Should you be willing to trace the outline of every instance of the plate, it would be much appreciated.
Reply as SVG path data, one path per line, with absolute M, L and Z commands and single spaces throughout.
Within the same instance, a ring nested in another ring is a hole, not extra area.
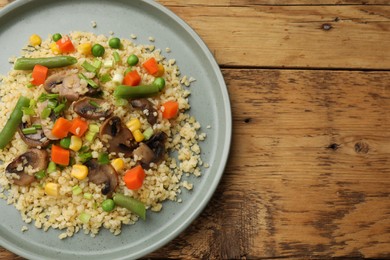
M 12 68 L 7 59 L 12 56 L 20 56 L 20 50 L 27 42 L 29 36 L 34 33 L 45 37 L 56 32 L 65 33 L 72 31 L 90 31 L 96 34 L 104 34 L 109 36 L 112 31 L 117 37 L 130 38 L 131 33 L 137 35 L 136 43 L 148 44 L 150 35 L 156 39 L 153 44 L 160 49 L 167 58 L 175 58 L 182 74 L 194 77 L 197 81 L 192 84 L 190 100 L 191 108 L 189 112 L 196 117 L 202 126 L 201 132 L 206 132 L 207 138 L 201 145 L 201 156 L 204 162 L 210 163 L 210 168 L 202 168 L 202 178 L 188 177 L 194 184 L 194 190 L 180 193 L 183 203 L 165 202 L 162 211 L 158 213 L 148 212 L 147 221 L 138 221 L 135 225 L 123 226 L 121 235 L 115 236 L 103 228 L 94 239 L 80 231 L 71 238 L 59 241 L 58 236 L 61 232 L 57 230 L 42 231 L 29 224 L 28 232 L 21 232 L 21 227 L 26 224 L 22 221 L 19 212 L 12 206 L 6 204 L 4 200 L 0 200 L 0 245 L 21 256 L 32 259 L 129 259 L 142 257 L 166 244 L 178 235 L 200 214 L 211 198 L 222 176 L 227 160 L 230 147 L 232 126 L 230 104 L 226 86 L 220 70 L 212 55 L 202 40 L 190 27 L 171 11 L 154 1 L 102 0 L 86 0 L 82 1 L 62 0 L 19 0 L 8 5 L 0 11 L 0 40 L 2 48 L 0 55 L 0 73 L 4 75 Z M 92 28 L 91 21 L 97 22 L 97 28 Z M 164 53 L 166 47 L 172 49 L 171 53 Z

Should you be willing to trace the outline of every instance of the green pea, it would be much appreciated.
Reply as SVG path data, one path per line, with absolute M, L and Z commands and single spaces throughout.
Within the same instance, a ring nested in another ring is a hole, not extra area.
M 92 51 L 93 56 L 97 57 L 101 57 L 103 56 L 105 52 L 105 48 L 102 45 L 98 44 L 94 44 L 91 51 Z
M 62 36 L 60 33 L 55 33 L 52 37 L 53 41 L 57 42 L 59 40 L 63 37 Z
M 113 200 L 111 199 L 105 199 L 107 200 L 103 201 L 102 205 L 101 205 L 103 210 L 107 212 L 109 212 L 113 210 L 115 206 L 115 204 Z
M 120 39 L 116 37 L 112 38 L 111 38 L 108 43 L 110 47 L 115 49 L 119 49 L 121 44 Z
M 160 77 L 158 77 L 153 81 L 153 85 L 157 86 L 160 91 L 165 87 L 165 82 L 164 78 Z
M 133 66 L 137 64 L 139 60 L 137 56 L 134 54 L 133 54 L 129 56 L 127 60 L 127 63 L 131 66 Z

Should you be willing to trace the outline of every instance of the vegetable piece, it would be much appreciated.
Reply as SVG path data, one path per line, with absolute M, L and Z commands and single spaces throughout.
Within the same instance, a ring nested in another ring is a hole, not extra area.
M 84 193 L 83 196 L 85 199 L 90 200 L 94 197 L 93 196 L 91 193 Z
M 121 45 L 121 42 L 119 38 L 115 37 L 113 38 L 111 38 L 108 43 L 111 48 L 115 49 L 119 49 Z
M 69 132 L 78 137 L 82 137 L 87 130 L 88 130 L 88 122 L 87 122 L 79 117 L 77 117 L 72 120 L 72 124 L 69 130 Z
M 129 120 L 126 124 L 126 125 L 132 133 L 133 132 L 141 128 L 141 123 L 139 119 L 137 118 L 133 118 Z
M 123 207 L 129 210 L 134 213 L 140 217 L 144 220 L 146 219 L 146 209 L 144 204 L 140 201 L 128 196 L 126 196 L 122 194 L 116 193 L 113 198 L 115 204 L 121 207 Z
M 46 194 L 50 196 L 58 196 L 59 190 L 59 185 L 56 183 L 49 182 L 48 184 L 47 182 L 44 189 Z
M 107 153 L 100 153 L 98 156 L 98 163 L 102 165 L 107 164 L 109 164 L 110 163 L 109 156 Z
M 132 133 L 136 142 L 140 142 L 144 140 L 145 137 L 144 136 L 140 130 L 138 129 L 133 132 Z
M 124 167 L 124 162 L 122 158 L 117 158 L 113 160 L 112 159 L 111 164 L 117 172 L 123 169 Z
M 78 195 L 82 193 L 82 189 L 77 185 L 73 187 L 72 186 L 72 191 L 73 195 Z
M 71 40 L 68 36 L 65 36 L 60 39 L 61 40 L 56 41 L 56 43 L 61 53 L 71 52 L 75 51 L 75 48 Z
M 47 77 L 48 72 L 48 68 L 44 66 L 38 64 L 34 66 L 32 73 L 32 79 L 31 83 L 37 86 L 38 86 L 44 83 Z
M 24 128 L 22 131 L 22 133 L 26 135 L 33 134 L 37 133 L 37 129 L 34 127 L 30 127 L 28 128 Z
M 56 42 L 62 38 L 62 35 L 60 33 L 56 33 L 52 36 L 52 40 L 55 42 Z
M 99 134 L 99 126 L 95 124 L 91 124 L 88 126 L 88 130 L 85 136 L 85 138 L 87 141 L 92 142 L 95 138 L 97 134 L 98 132 Z
M 156 75 L 154 74 L 158 73 L 158 64 L 154 57 L 153 57 L 149 59 L 142 64 L 142 65 L 147 71 L 150 75 Z
M 115 208 L 115 204 L 113 200 L 111 199 L 105 199 L 107 200 L 103 201 L 101 206 L 104 211 L 109 212 L 111 211 Z
M 79 160 L 82 163 L 84 163 L 93 158 L 92 155 L 92 153 L 90 152 L 84 152 L 86 153 L 82 153 L 78 154 Z
M 82 141 L 80 137 L 73 135 L 70 138 L 70 142 L 69 149 L 74 151 L 76 152 L 80 150 L 82 146 Z
M 35 46 L 37 46 L 41 44 L 42 42 L 42 40 L 40 36 L 36 34 L 32 34 L 29 38 L 29 41 L 30 45 Z
M 101 57 L 103 56 L 105 52 L 105 49 L 102 45 L 98 44 L 94 44 L 92 47 L 92 55 L 96 57 Z
M 79 75 L 78 73 L 78 77 L 81 79 L 85 80 L 88 84 L 90 86 L 93 88 L 98 88 L 99 86 L 96 82 L 91 79 L 86 77 L 84 74 L 80 73 Z
M 87 42 L 88 43 L 83 43 L 77 46 L 77 48 L 78 52 L 79 52 L 84 55 L 89 55 L 91 54 L 91 50 L 92 46 L 91 43 Z
M 137 71 L 135 70 L 133 71 L 131 71 L 126 74 L 123 80 L 123 84 L 129 86 L 137 86 L 141 82 L 141 78 Z
M 153 74 L 153 76 L 158 77 L 160 77 L 164 74 L 165 70 L 164 66 L 160 63 L 158 63 L 158 69 L 157 73 Z
M 69 165 L 70 159 L 70 151 L 65 149 L 61 147 L 56 145 L 52 145 L 51 156 L 51 161 L 57 164 L 65 166 Z
M 132 190 L 136 190 L 140 188 L 142 185 L 146 175 L 145 174 L 144 170 L 141 165 L 138 165 L 126 171 L 124 176 L 123 179 L 127 188 Z
M 39 170 L 41 171 L 36 172 L 34 175 L 36 179 L 40 180 L 44 178 L 45 176 L 46 178 L 46 174 L 44 170 Z
M 90 221 L 91 217 L 91 215 L 87 213 L 84 212 L 80 214 L 78 218 L 82 223 L 86 224 Z
M 119 63 L 121 60 L 119 53 L 116 51 L 114 51 L 113 54 L 113 56 L 115 63 Z
M 106 74 L 101 75 L 99 79 L 100 82 L 102 83 L 106 83 L 112 80 L 110 75 L 106 73 Z M 123 78 L 121 81 L 122 83 Z
M 114 82 L 118 83 L 122 83 L 124 78 L 124 77 L 123 75 L 119 73 L 115 73 L 112 79 Z
M 34 66 L 38 64 L 46 67 L 50 69 L 52 68 L 56 68 L 68 66 L 72 65 L 76 63 L 77 63 L 77 59 L 73 57 L 69 56 L 54 56 L 56 57 L 36 58 L 19 58 L 15 61 L 14 68 L 16 70 L 31 70 L 35 67 Z
M 112 60 L 106 60 L 103 62 L 103 66 L 106 68 L 112 68 L 114 64 L 114 61 Z
M 84 61 L 81 66 L 86 70 L 89 72 L 97 73 L 95 72 L 97 72 L 97 68 L 91 64 L 86 61 Z
M 162 109 L 162 114 L 163 118 L 167 119 L 171 119 L 175 117 L 177 117 L 176 116 L 178 112 L 178 102 L 174 101 L 166 101 L 162 106 L 161 111 Z
M 60 140 L 60 146 L 65 149 L 69 149 L 69 148 L 71 141 L 70 137 L 66 137 Z
M 127 63 L 131 66 L 135 66 L 139 61 L 138 57 L 134 54 L 133 54 L 129 56 L 127 60 Z
M 49 45 L 52 52 L 52 53 L 57 54 L 61 53 L 60 52 L 60 51 L 56 43 L 54 42 L 53 42 Z
M 48 164 L 48 166 L 46 170 L 47 173 L 51 173 L 56 171 L 57 170 L 56 165 L 54 162 L 50 161 Z
M 164 89 L 165 85 L 165 79 L 161 77 L 157 77 L 153 82 L 152 84 L 158 87 L 160 91 Z
M 41 113 L 41 119 L 45 119 L 49 117 L 52 111 L 52 109 L 48 107 L 47 107 L 43 109 Z
M 77 178 L 78 180 L 82 180 L 86 178 L 88 174 L 88 167 L 84 165 L 78 164 L 72 165 L 71 176 Z
M 143 133 L 145 140 L 149 140 L 152 136 L 154 133 L 153 129 L 152 127 L 148 127 Z
M 59 117 L 54 124 L 53 128 L 52 128 L 51 132 L 55 137 L 59 138 L 63 138 L 67 136 L 71 127 L 72 127 L 72 122 L 62 117 Z
M 0 149 L 2 149 L 10 142 L 14 135 L 17 130 L 18 127 L 22 121 L 23 112 L 22 109 L 29 106 L 30 102 L 28 98 L 21 96 L 18 100 L 9 118 L 6 123 L 6 124 L 0 133 Z
M 56 107 L 53 109 L 53 111 L 57 116 L 60 115 L 61 112 L 64 111 L 65 107 L 66 109 L 66 106 L 63 102 L 62 104 L 60 104 Z
M 114 97 L 119 98 L 123 98 L 128 99 L 128 98 L 132 99 L 141 98 L 145 98 L 157 95 L 160 91 L 160 90 L 157 86 L 153 85 L 140 85 L 131 87 L 124 85 L 120 85 L 115 88 L 114 93 Z

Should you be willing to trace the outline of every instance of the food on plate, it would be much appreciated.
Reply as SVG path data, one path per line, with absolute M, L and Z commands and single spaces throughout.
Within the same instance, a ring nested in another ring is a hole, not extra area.
M 21 56 L 13 61 L 13 68 L 7 75 L 0 78 L 0 109 L 2 113 L 0 120 L 0 177 L 1 197 L 20 211 L 23 220 L 45 230 L 52 228 L 63 230 L 59 238 L 66 238 L 81 230 L 94 237 L 103 226 L 116 235 L 120 233 L 123 224 L 133 224 L 140 218 L 148 222 L 147 211 L 160 211 L 165 200 L 180 201 L 181 188 L 191 189 L 192 185 L 185 179 L 186 175 L 200 176 L 202 162 L 199 143 L 206 135 L 198 133 L 201 126 L 194 117 L 188 114 L 190 89 L 181 85 L 180 71 L 174 60 L 165 58 L 159 49 L 151 48 L 147 45 L 135 44 L 132 40 L 118 37 L 108 37 L 87 32 L 72 32 L 67 35 L 56 33 L 44 39 L 35 34 L 28 38 L 29 45 L 22 49 Z

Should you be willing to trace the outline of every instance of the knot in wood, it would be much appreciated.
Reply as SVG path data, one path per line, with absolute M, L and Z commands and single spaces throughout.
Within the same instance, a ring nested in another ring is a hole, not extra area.
M 355 152 L 358 153 L 362 153 L 364 154 L 368 153 L 369 149 L 369 146 L 366 142 L 360 141 L 356 143 L 354 149 L 355 147 Z
M 333 28 L 331 24 L 327 23 L 323 23 L 325 24 L 322 24 L 321 28 L 326 31 L 328 31 L 332 29 Z

